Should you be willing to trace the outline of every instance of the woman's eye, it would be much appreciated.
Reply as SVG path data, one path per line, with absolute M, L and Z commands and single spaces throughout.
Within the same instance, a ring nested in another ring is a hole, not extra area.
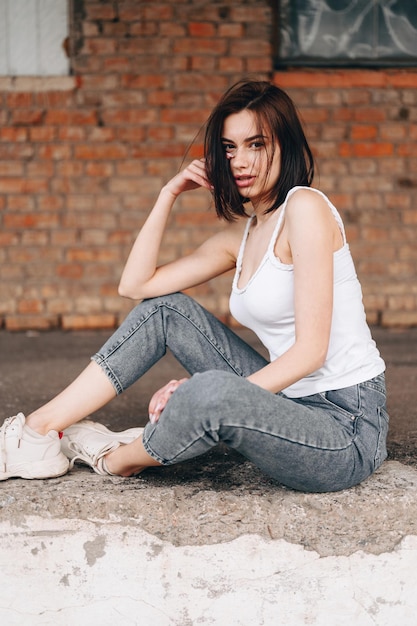
M 264 142 L 260 141 L 255 141 L 251 143 L 251 148 L 256 149 L 260 149 L 264 147 Z

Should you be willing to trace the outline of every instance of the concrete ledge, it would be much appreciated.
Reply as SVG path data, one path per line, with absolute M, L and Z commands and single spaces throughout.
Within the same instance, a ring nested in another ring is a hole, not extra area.
M 367 553 L 378 554 L 393 550 L 406 535 L 417 535 L 417 470 L 394 461 L 385 463 L 374 475 L 357 487 L 336 493 L 306 494 L 288 490 L 265 478 L 255 467 L 232 452 L 220 448 L 199 460 L 169 468 L 149 470 L 136 478 L 103 477 L 96 475 L 88 468 L 76 468 L 68 475 L 57 479 L 42 481 L 10 480 L 2 484 L 0 495 L 0 520 L 13 522 L 17 529 L 26 528 L 26 517 L 94 521 L 102 525 L 112 520 L 123 526 L 137 528 L 175 546 L 194 546 L 227 542 L 247 534 L 255 534 L 265 539 L 282 539 L 316 552 L 321 556 L 342 555 L 349 556 L 360 549 Z
M 230 452 L 219 448 L 199 461 L 161 470 L 151 470 L 136 479 L 102 478 L 86 468 L 78 468 L 63 478 L 46 481 L 9 480 L 1 485 L 0 622 L 6 625 L 127 624 L 181 626 L 199 624 L 288 626 L 305 624 L 351 626 L 415 625 L 417 556 L 417 470 L 394 461 L 385 463 L 375 475 L 356 488 L 332 494 L 303 494 L 284 489 L 265 478 L 248 462 L 230 457 Z

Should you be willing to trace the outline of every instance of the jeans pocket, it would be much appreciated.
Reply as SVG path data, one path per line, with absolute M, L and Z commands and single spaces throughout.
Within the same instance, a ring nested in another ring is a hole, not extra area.
M 325 391 L 321 395 L 326 404 L 327 408 L 331 410 L 335 419 L 349 432 L 352 437 L 355 435 L 357 419 L 362 414 L 361 407 L 359 385 L 354 385 L 349 387 L 336 390 Z

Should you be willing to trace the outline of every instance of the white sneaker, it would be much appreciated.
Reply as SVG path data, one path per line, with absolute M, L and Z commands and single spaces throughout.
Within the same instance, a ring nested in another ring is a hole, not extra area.
M 16 477 L 28 479 L 40 479 L 57 477 L 67 473 L 69 466 L 68 460 L 61 451 L 59 435 L 57 431 L 51 431 L 44 436 L 39 434 L 27 426 L 25 417 L 22 412 L 6 419 L 0 429 L 0 480 L 5 480 L 12 477 Z
M 89 466 L 97 473 L 101 475 L 109 475 L 110 473 L 103 463 L 103 457 L 123 444 L 129 444 L 140 436 L 143 432 L 143 428 L 133 428 L 119 432 L 112 432 L 102 424 L 84 420 L 65 429 L 61 441 L 61 450 L 70 461 L 70 470 L 76 461 L 78 461 Z

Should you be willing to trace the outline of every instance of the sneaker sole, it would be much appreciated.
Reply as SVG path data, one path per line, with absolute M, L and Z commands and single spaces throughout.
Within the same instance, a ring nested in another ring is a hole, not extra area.
M 0 472 L 0 481 L 2 481 L 10 478 L 37 479 L 55 478 L 66 474 L 69 468 L 69 460 L 61 453 L 54 459 L 49 459 L 42 461 L 21 464 L 21 465 L 16 464 L 13 469 L 13 471 Z

